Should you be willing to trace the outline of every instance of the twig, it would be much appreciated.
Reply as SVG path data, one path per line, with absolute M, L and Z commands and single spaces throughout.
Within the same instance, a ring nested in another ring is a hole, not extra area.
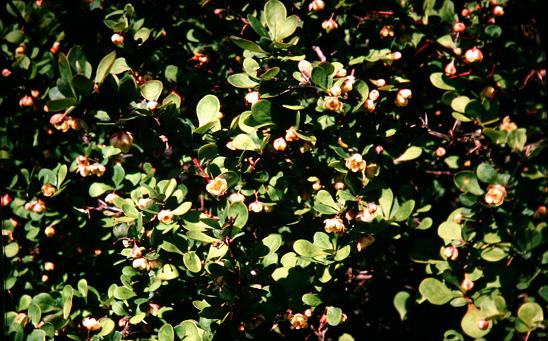
M 317 55 L 321 62 L 325 62 L 326 60 L 326 58 L 324 54 L 319 46 L 313 46 L 312 48 L 313 50 Z

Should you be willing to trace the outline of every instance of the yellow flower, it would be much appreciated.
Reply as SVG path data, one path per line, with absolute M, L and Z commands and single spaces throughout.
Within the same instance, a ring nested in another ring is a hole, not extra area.
M 303 329 L 307 327 L 308 325 L 307 319 L 309 319 L 306 316 L 300 313 L 299 313 L 292 316 L 291 315 L 290 322 L 294 329 Z
M 366 167 L 366 163 L 363 159 L 361 155 L 356 153 L 347 159 L 346 160 L 346 167 L 353 172 L 363 171 Z
M 499 206 L 503 203 L 505 198 L 507 194 L 507 192 L 504 186 L 497 184 L 492 184 L 487 187 L 487 192 L 485 195 L 485 202 L 490 205 Z
M 331 232 L 340 233 L 344 233 L 345 231 L 345 227 L 342 219 L 340 218 L 332 218 L 324 220 L 324 224 L 325 224 L 324 228 L 327 233 L 333 233 Z
M 220 196 L 221 196 L 225 194 L 228 188 L 227 182 L 224 178 L 218 177 L 214 179 L 209 181 L 210 182 L 206 185 L 206 189 L 211 195 Z

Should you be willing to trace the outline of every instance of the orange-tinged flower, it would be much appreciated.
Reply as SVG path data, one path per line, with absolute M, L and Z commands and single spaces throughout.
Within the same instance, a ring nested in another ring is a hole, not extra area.
M 354 154 L 350 157 L 346 159 L 346 163 L 345 164 L 347 168 L 353 172 L 363 171 L 366 167 L 366 163 L 363 159 L 361 154 L 355 153 L 357 154 Z
M 55 187 L 49 183 L 45 183 L 41 188 L 41 191 L 44 196 L 49 197 L 53 196 L 56 192 L 57 191 Z
M 263 211 L 264 207 L 263 203 L 260 201 L 257 200 L 249 204 L 249 210 L 255 212 L 255 213 L 259 213 L 259 212 Z
M 341 110 L 343 106 L 342 102 L 339 101 L 338 97 L 332 96 L 328 96 L 324 98 L 323 108 L 329 110 L 333 111 L 337 111 Z
M 454 60 L 453 60 L 445 66 L 444 71 L 445 75 L 447 76 L 451 76 L 456 74 L 457 72 L 457 70 L 454 64 Z
M 337 28 L 338 26 L 337 22 L 332 18 L 329 19 L 322 22 L 322 28 L 328 32 L 328 33 L 333 30 Z
M 319 11 L 324 9 L 325 7 L 325 2 L 322 0 L 312 0 L 308 7 L 309 11 Z
M 509 132 L 513 130 L 517 129 L 517 125 L 515 123 L 511 122 L 509 116 L 505 116 L 499 127 L 502 130 Z
M 273 148 L 277 151 L 283 151 L 287 148 L 287 144 L 286 140 L 283 137 L 279 137 L 281 138 L 278 138 L 273 141 Z
M 220 177 L 216 177 L 215 179 L 209 181 L 206 187 L 207 192 L 208 192 L 212 195 L 217 196 L 221 196 L 225 194 L 228 188 L 228 185 L 226 179 Z
M 91 318 L 87 317 L 83 319 L 82 323 L 83 327 L 89 331 L 94 331 L 98 330 L 102 328 L 100 323 L 94 318 Z
M 253 105 L 254 104 L 260 100 L 260 96 L 259 92 L 255 91 L 253 91 L 246 94 L 245 99 L 245 101 L 249 104 Z
M 344 233 L 346 229 L 342 219 L 337 217 L 333 218 L 331 218 L 324 220 L 324 224 L 325 224 L 324 228 L 327 233 Z
M 481 50 L 476 47 L 473 47 L 465 52 L 464 57 L 464 61 L 467 63 L 481 62 L 483 58 L 483 55 Z
M 502 205 L 507 194 L 506 188 L 504 186 L 497 184 L 492 184 L 487 187 L 487 192 L 484 199 L 487 204 L 490 205 L 498 206 Z
M 299 140 L 299 136 L 297 134 L 295 127 L 290 127 L 290 128 L 286 130 L 285 140 L 290 142 Z
M 173 213 L 169 210 L 163 210 L 158 213 L 158 220 L 164 224 L 170 224 L 172 221 L 173 217 Z
M 291 324 L 293 328 L 298 329 L 302 329 L 307 328 L 308 325 L 307 318 L 308 317 L 300 313 L 298 313 L 296 314 L 291 316 L 290 320 L 290 324 Z
M 240 193 L 232 193 L 228 198 L 228 200 L 230 203 L 243 202 L 245 201 L 245 196 Z
M 132 145 L 134 140 L 132 133 L 128 131 L 122 131 L 112 135 L 110 138 L 110 143 L 112 147 L 118 148 L 124 153 L 128 151 Z
M 118 33 L 114 33 L 111 37 L 111 41 L 116 45 L 120 45 L 124 43 L 124 36 Z

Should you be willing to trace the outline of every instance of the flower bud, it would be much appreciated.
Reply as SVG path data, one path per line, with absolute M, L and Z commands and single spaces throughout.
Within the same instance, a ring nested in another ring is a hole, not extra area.
M 345 77 L 347 74 L 347 72 L 345 68 L 339 68 L 341 69 L 337 69 L 335 73 L 335 77 L 340 78 Z
M 353 85 L 355 82 L 355 77 L 351 76 L 347 76 L 343 82 L 341 86 L 341 90 L 343 94 L 347 93 L 353 90 Z
M 498 16 L 503 16 L 504 14 L 504 10 L 502 6 L 495 6 L 492 11 L 493 13 L 493 15 Z
M 282 137 L 278 138 L 273 141 L 273 146 L 276 151 L 283 151 L 287 148 L 287 144 L 286 140 Z
M 377 87 L 383 87 L 387 84 L 386 83 L 385 79 L 379 79 L 375 80 L 371 80 L 372 83 Z
M 7 206 L 11 203 L 12 199 L 9 195 L 9 194 L 5 193 L 7 194 L 2 195 L 0 199 L 0 205 L 3 206 Z
M 446 153 L 446 150 L 442 147 L 441 146 L 439 147 L 435 150 L 435 155 L 439 158 L 443 157 Z
M 241 202 L 243 203 L 245 200 L 245 196 L 240 193 L 232 193 L 228 198 L 229 203 L 234 204 L 232 203 Z
M 456 22 L 453 26 L 453 31 L 457 33 L 460 33 L 465 31 L 466 27 L 464 23 L 460 22 Z
M 463 281 L 461 283 L 461 287 L 464 291 L 468 291 L 472 289 L 474 286 L 474 282 L 468 278 L 466 276 Z
M 467 50 L 464 55 L 464 61 L 467 63 L 481 62 L 483 58 L 483 54 L 482 54 L 481 50 L 476 47 Z
M 58 51 L 60 47 L 60 43 L 59 41 L 55 41 L 51 47 L 50 50 L 51 53 L 56 54 Z
M 445 66 L 444 71 L 445 75 L 447 76 L 451 76 L 456 74 L 457 72 L 457 70 L 454 64 L 454 60 L 453 60 Z
M 329 33 L 331 31 L 339 27 L 336 21 L 331 18 L 330 19 L 323 21 L 321 27 Z
M 31 90 L 31 97 L 36 98 L 38 98 L 40 95 L 40 91 L 35 89 Z
M 384 151 L 384 147 L 381 145 L 377 145 L 375 148 L 375 153 L 378 154 L 382 154 Z
M 392 26 L 390 26 L 386 25 L 388 26 L 383 26 L 380 31 L 380 34 L 381 38 L 386 38 L 395 36 L 394 35 L 394 31 Z
M 312 0 L 308 7 L 309 11 L 319 11 L 324 9 L 325 7 L 325 2 L 322 0 Z
M 409 89 L 400 89 L 397 94 L 399 96 L 400 96 L 405 99 L 408 99 L 412 97 L 412 91 Z
M 402 58 L 402 56 L 401 52 L 397 51 L 393 52 L 390 56 L 390 59 L 393 60 L 398 60 Z
M 252 211 L 256 213 L 262 212 L 264 208 L 263 203 L 257 200 L 253 201 L 255 202 L 250 203 L 248 207 L 250 211 Z
M 151 315 L 156 316 L 158 315 L 160 309 L 160 305 L 156 303 L 150 302 L 148 304 L 148 311 Z
M 334 188 L 337 190 L 344 190 L 345 186 L 345 184 L 343 182 L 339 181 L 334 183 Z
M 26 313 L 18 313 L 15 318 L 15 322 L 19 324 L 24 327 L 28 322 L 29 319 Z
M 380 92 L 378 90 L 374 89 L 370 91 L 369 96 L 368 96 L 370 100 L 375 101 L 379 98 L 380 94 Z
M 49 122 L 53 125 L 57 125 L 63 122 L 65 119 L 66 114 L 61 114 L 60 113 L 52 115 Z
M 394 101 L 395 105 L 399 107 L 404 107 L 408 105 L 408 99 L 401 97 L 403 96 L 397 95 Z
M 53 226 L 49 226 L 45 228 L 44 233 L 48 238 L 50 238 L 54 236 L 56 232 L 56 231 Z
M 312 188 L 316 191 L 320 190 L 322 186 L 321 185 L 320 181 L 317 181 L 313 183 Z
M 32 97 L 27 95 L 25 96 L 24 96 L 20 99 L 19 104 L 22 107 L 30 107 L 34 105 L 34 101 Z
M 123 152 L 125 153 L 126 152 L 130 149 L 132 145 L 134 140 L 131 132 L 127 131 L 120 131 L 122 132 L 114 133 L 110 138 L 110 142 L 111 146 L 118 148 Z
M 364 106 L 369 112 L 373 112 L 375 110 L 376 106 L 376 104 L 374 100 L 368 99 L 364 102 Z
M 9 69 L 5 68 L 3 69 L 2 70 L 2 76 L 4 77 L 8 77 L 10 76 L 12 72 Z
M 118 198 L 121 198 L 115 193 L 110 193 L 105 197 L 104 201 L 109 204 L 114 204 L 114 200 Z
M 111 41 L 116 45 L 120 45 L 124 43 L 124 36 L 118 33 L 114 33 L 111 37 Z
M 443 249 L 443 255 L 444 257 L 453 261 L 455 261 L 458 257 L 459 253 L 457 248 L 453 246 L 448 246 Z
M 15 54 L 17 55 L 20 55 L 25 54 L 26 50 L 26 46 L 23 44 L 19 45 L 15 50 Z
M 56 268 L 55 267 L 54 263 L 50 262 L 45 262 L 44 267 L 45 271 L 52 271 Z

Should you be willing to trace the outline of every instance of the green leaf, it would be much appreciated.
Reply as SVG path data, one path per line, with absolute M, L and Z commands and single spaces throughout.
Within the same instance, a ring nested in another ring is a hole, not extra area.
M 394 158 L 394 163 L 396 164 L 402 162 L 409 161 L 418 158 L 422 153 L 422 148 L 415 146 L 411 146 L 401 155 L 395 159 Z
M 461 322 L 461 327 L 464 332 L 471 337 L 476 338 L 480 338 L 488 334 L 492 326 L 492 322 L 490 322 L 488 328 L 484 330 L 485 329 L 480 329 L 478 325 L 480 321 L 485 319 L 484 313 L 482 311 L 475 309 L 477 310 L 468 310 L 464 316 Z
M 251 88 L 255 87 L 260 84 L 256 82 L 249 78 L 249 76 L 245 73 L 236 73 L 238 74 L 233 74 L 229 76 L 228 75 L 227 81 L 233 86 L 239 88 Z
M 87 298 L 88 290 L 88 285 L 86 279 L 80 279 L 77 285 L 78 286 L 78 290 L 82 295 L 84 299 Z
M 112 66 L 116 58 L 116 51 L 112 51 L 112 52 L 105 56 L 100 62 L 97 68 L 95 78 L 95 83 L 100 84 L 101 84 L 109 73 Z
M 206 95 L 199 101 L 196 107 L 196 111 L 199 123 L 199 127 L 205 126 L 207 124 L 214 121 L 214 125 L 213 131 L 217 131 L 221 128 L 218 116 L 221 107 L 219 99 L 213 95 Z
M 336 326 L 341 323 L 343 317 L 341 309 L 336 307 L 330 306 L 328 306 L 326 315 L 328 324 L 332 326 Z
M 320 190 L 317 194 L 314 201 L 314 209 L 320 213 L 329 215 L 338 213 L 340 209 L 338 205 L 333 198 L 329 192 L 325 190 Z
M 269 0 L 264 7 L 264 13 L 267 26 L 271 34 L 271 38 L 276 41 L 278 41 L 277 37 L 280 31 L 283 30 L 283 26 L 285 23 L 287 16 L 287 12 L 285 7 L 281 1 L 275 0 Z
M 161 341 L 174 341 L 175 337 L 174 329 L 171 325 L 166 323 L 159 329 L 158 334 L 158 340 Z
M 108 318 L 103 318 L 98 321 L 101 325 L 101 329 L 97 335 L 99 337 L 107 336 L 113 332 L 115 328 L 115 323 L 112 319 Z
M 438 235 L 444 240 L 445 244 L 449 244 L 454 240 L 458 241 L 462 241 L 462 227 L 455 222 L 451 221 L 446 221 L 441 224 L 438 228 Z
M 235 148 L 239 150 L 246 150 L 255 151 L 259 149 L 259 147 L 248 134 L 238 134 L 232 141 L 232 146 Z
M 117 299 L 122 300 L 126 300 L 136 296 L 136 293 L 131 289 L 124 286 L 118 286 L 114 291 L 114 297 Z
M 246 223 L 247 223 L 249 214 L 247 206 L 241 202 L 237 202 L 232 204 L 228 207 L 226 214 L 228 219 L 228 217 L 232 218 L 233 222 L 233 226 L 237 228 L 241 228 L 245 227 Z
M 200 259 L 194 251 L 186 252 L 183 256 L 183 260 L 184 264 L 187 268 L 190 271 L 196 273 L 201 271 L 202 265 Z
M 4 247 L 4 253 L 7 258 L 12 258 L 16 256 L 19 250 L 19 246 L 17 242 L 11 242 Z
M 412 213 L 415 206 L 415 202 L 414 200 L 410 200 L 405 202 L 399 207 L 394 216 L 394 220 L 399 222 L 402 221 L 406 220 Z
M 22 42 L 24 38 L 24 35 L 22 31 L 18 30 L 13 30 L 4 36 L 4 39 L 10 43 L 14 44 L 18 44 Z
M 497 262 L 504 259 L 508 256 L 508 252 L 506 249 L 496 246 L 491 246 L 481 251 L 481 258 L 489 262 Z
M 139 46 L 144 44 L 149 37 L 151 32 L 150 29 L 146 28 L 147 27 L 142 27 L 136 32 L 134 36 L 134 40 L 137 41 Z
M 114 62 L 110 70 L 110 73 L 114 75 L 117 75 L 121 73 L 132 69 L 128 66 L 126 61 L 125 58 L 117 58 Z
M 179 273 L 177 269 L 174 265 L 170 264 L 164 264 L 161 269 L 158 271 L 157 278 L 161 280 L 166 280 L 168 281 L 176 278 L 179 277 Z
M 385 219 L 389 219 L 390 215 L 390 211 L 392 206 L 393 200 L 393 193 L 391 189 L 389 188 L 384 188 L 386 189 L 382 189 L 382 193 L 379 202 L 380 205 Z
M 146 82 L 140 87 L 141 94 L 146 100 L 151 101 L 157 101 L 161 94 L 163 89 L 163 85 L 161 81 L 157 80 L 150 80 Z
M 113 174 L 112 179 L 115 186 L 116 187 L 118 188 L 122 183 L 125 177 L 125 172 L 123 168 L 120 164 L 116 164 L 113 168 Z
M 304 257 L 310 257 L 310 258 L 323 255 L 326 255 L 327 253 L 309 241 L 307 240 L 301 239 L 294 242 L 293 247 L 294 251 L 298 254 Z
M 281 42 L 282 41 L 286 38 L 292 35 L 296 30 L 298 26 L 299 22 L 299 18 L 295 15 L 291 15 L 285 19 L 281 25 L 277 27 L 277 29 L 274 40 L 277 42 Z
M 327 89 L 328 88 L 329 80 L 329 75 L 330 75 L 326 69 L 320 64 L 319 66 L 315 67 L 312 69 L 311 78 L 312 83 L 318 86 L 323 89 Z
M 264 53 L 262 54 L 268 55 L 268 53 L 262 49 L 259 45 L 252 41 L 238 37 L 234 36 L 230 36 L 230 39 L 238 46 L 243 49 L 258 53 Z
M 269 254 L 275 253 L 283 243 L 282 238 L 282 236 L 278 234 L 270 234 L 262 240 L 262 244 L 268 248 L 269 250 Z
M 175 65 L 167 65 L 164 72 L 165 79 L 171 82 L 175 82 L 177 81 L 178 67 Z
M 355 112 L 361 109 L 363 105 L 368 98 L 369 94 L 369 88 L 366 82 L 365 82 L 361 80 L 357 80 L 354 85 L 353 88 L 359 95 L 360 98 L 352 110 L 352 112 Z
M 457 89 L 452 85 L 451 86 L 451 81 L 446 78 L 443 73 L 439 72 L 435 72 L 437 73 L 432 73 L 430 76 L 430 80 L 433 85 L 437 88 L 444 90 L 448 90 L 452 91 Z
M 181 340 L 196 341 L 201 341 L 203 340 L 200 335 L 199 330 L 197 326 L 195 321 L 191 320 L 185 320 L 178 325 L 174 328 L 177 335 Z
M 74 106 L 78 105 L 78 100 L 75 98 L 71 97 L 67 97 L 67 98 L 58 99 L 49 101 L 45 104 L 48 108 L 49 112 L 55 112 L 64 111 Z
M 490 183 L 488 184 L 495 183 L 497 180 L 498 174 L 496 170 L 490 165 L 487 163 L 481 163 L 477 168 L 476 170 L 477 178 L 481 181 L 485 183 Z
M 175 215 L 183 215 L 189 211 L 192 206 L 192 202 L 184 202 L 179 206 L 171 212 Z
M 114 188 L 109 185 L 102 183 L 93 183 L 90 187 L 88 192 L 91 197 L 97 197 L 105 193 L 105 192 L 113 190 Z
M 26 341 L 45 341 L 47 335 L 45 331 L 40 329 L 35 329 L 27 336 Z
M 471 99 L 469 97 L 465 96 L 458 96 L 451 101 L 451 108 L 457 112 L 464 113 L 465 113 L 466 106 L 470 103 Z
M 73 288 L 69 285 L 65 285 L 65 286 L 62 293 L 64 303 L 63 304 L 63 318 L 66 319 L 70 316 L 70 312 L 72 308 L 72 303 L 74 292 Z
M 40 321 L 42 314 L 41 308 L 36 304 L 34 303 L 32 303 L 29 308 L 28 311 L 28 315 L 30 320 L 33 324 L 36 328 L 36 326 Z
M 435 305 L 442 305 L 448 302 L 452 299 L 456 297 L 454 292 L 449 289 L 440 281 L 434 278 L 425 278 L 421 283 L 419 287 L 419 291 L 423 297 L 431 303 Z
M 281 69 L 278 67 L 272 67 L 265 71 L 260 77 L 263 80 L 270 80 L 274 78 L 280 71 Z
M 463 171 L 456 174 L 454 178 L 454 182 L 457 187 L 462 191 L 466 193 L 470 193 L 478 196 L 484 194 L 484 190 L 479 186 L 478 179 L 472 171 Z
M 173 92 L 171 93 L 163 99 L 162 104 L 162 106 L 166 106 L 171 104 L 175 105 L 175 107 L 179 109 L 181 105 L 182 101 L 181 97 L 177 94 L 177 93 Z
M 303 303 L 312 307 L 314 307 L 318 306 L 323 303 L 323 302 L 319 296 L 315 294 L 313 294 L 307 293 L 302 296 L 302 301 Z
M 541 326 L 544 319 L 544 315 L 542 307 L 538 303 L 532 302 L 527 302 L 520 306 L 518 310 L 517 315 L 519 320 L 516 323 L 516 327 L 518 331 L 523 333 L 534 329 Z
M 144 320 L 145 316 L 146 318 L 146 314 L 145 312 L 141 312 L 139 313 L 138 313 L 134 316 L 129 319 L 130 324 L 137 324 Z
M 508 133 L 507 141 L 508 145 L 509 146 L 515 151 L 519 151 L 523 150 L 527 140 L 526 129 L 524 128 L 519 128 L 513 130 Z
M 211 243 L 218 242 L 219 240 L 209 236 L 200 231 L 188 231 L 187 233 L 187 237 L 191 239 L 205 243 Z
M 393 304 L 395 308 L 399 314 L 402 321 L 406 318 L 407 314 L 407 307 L 409 300 L 411 296 L 408 292 L 404 291 L 400 291 L 395 295 L 393 300 Z

